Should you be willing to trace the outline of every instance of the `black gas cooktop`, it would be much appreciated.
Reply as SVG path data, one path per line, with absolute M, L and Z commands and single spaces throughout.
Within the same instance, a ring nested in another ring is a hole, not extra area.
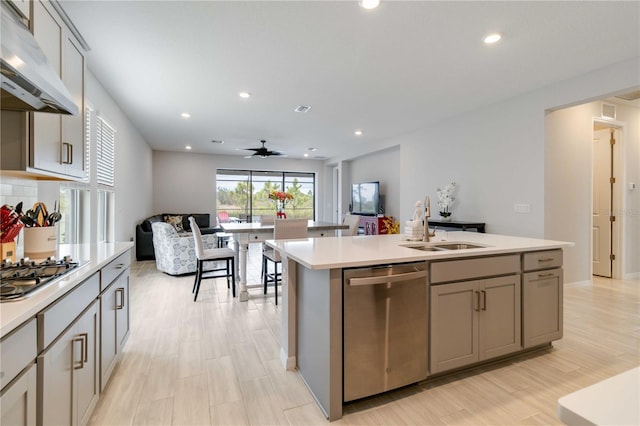
M 0 302 L 22 300 L 34 292 L 53 282 L 74 269 L 86 263 L 73 260 L 70 256 L 66 256 L 60 260 L 50 257 L 42 261 L 36 262 L 26 258 L 14 263 L 9 260 L 3 260 L 0 269 Z

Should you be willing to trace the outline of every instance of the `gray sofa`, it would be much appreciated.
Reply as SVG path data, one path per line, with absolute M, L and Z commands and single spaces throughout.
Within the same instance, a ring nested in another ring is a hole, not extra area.
M 181 221 L 184 232 L 191 232 L 188 217 L 193 215 L 203 235 L 208 234 L 214 234 L 223 231 L 219 228 L 210 226 L 210 214 L 188 213 L 165 213 L 152 216 L 146 219 L 140 224 L 136 226 L 136 239 L 135 243 L 136 251 L 136 258 L 138 261 L 145 260 L 155 260 L 155 253 L 153 243 L 152 223 L 159 222 L 165 222 L 169 216 L 177 217 L 178 216 L 183 216 Z

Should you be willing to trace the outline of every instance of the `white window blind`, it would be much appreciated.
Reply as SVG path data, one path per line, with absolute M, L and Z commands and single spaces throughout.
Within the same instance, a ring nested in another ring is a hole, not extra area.
M 96 167 L 97 171 L 97 183 L 114 188 L 115 148 L 115 130 L 100 117 L 97 117 L 96 136 L 97 163 Z
M 91 122 L 93 111 L 90 107 L 86 107 L 85 114 L 85 168 L 84 181 L 89 183 L 90 179 L 90 169 L 91 143 Z

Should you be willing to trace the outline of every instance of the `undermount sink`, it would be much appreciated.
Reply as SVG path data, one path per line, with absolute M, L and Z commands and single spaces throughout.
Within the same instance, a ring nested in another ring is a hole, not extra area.
M 480 248 L 484 248 L 487 246 L 461 242 L 432 243 L 428 243 L 415 243 L 403 245 L 403 247 L 411 248 L 416 250 L 425 251 L 438 251 L 455 250 L 459 250 Z
M 449 250 L 461 250 L 466 249 L 485 248 L 486 246 L 467 243 L 450 242 L 452 243 L 435 244 L 435 247 L 440 249 Z

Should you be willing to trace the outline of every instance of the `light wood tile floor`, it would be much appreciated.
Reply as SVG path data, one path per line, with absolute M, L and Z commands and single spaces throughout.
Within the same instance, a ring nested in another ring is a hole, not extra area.
M 273 290 L 265 297 L 260 289 L 252 289 L 250 302 L 243 303 L 233 300 L 224 280 L 203 280 L 198 303 L 193 302 L 191 292 L 193 276 L 175 278 L 157 272 L 154 262 L 133 262 L 131 274 L 131 333 L 124 349 L 124 356 L 91 418 L 91 425 L 312 425 L 328 424 L 297 373 L 283 370 L 279 361 L 280 309 L 273 302 Z M 409 387 L 347 405 L 343 419 L 333 423 L 339 425 L 539 425 L 560 424 L 556 414 L 557 399 L 563 395 L 640 365 L 640 280 L 626 281 L 595 279 L 592 285 L 565 286 L 564 337 L 549 349 L 509 361 Z M 250 253 L 250 281 L 259 282 L 260 256 L 256 251 Z

